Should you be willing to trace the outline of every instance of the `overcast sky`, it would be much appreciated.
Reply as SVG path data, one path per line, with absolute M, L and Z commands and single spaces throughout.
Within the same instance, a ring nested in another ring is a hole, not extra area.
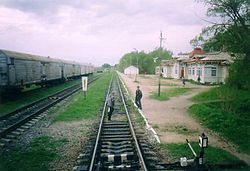
M 86 63 L 91 63 L 97 66 L 105 63 L 114 64 L 119 62 L 119 60 L 125 53 L 130 52 L 135 48 L 140 51 L 150 52 L 159 46 L 159 36 L 161 31 L 166 39 L 162 45 L 176 54 L 180 52 L 187 52 L 192 50 L 189 41 L 201 32 L 202 28 L 208 24 L 200 19 L 205 17 L 206 9 L 202 3 L 197 3 L 193 0 L 0 0 L 0 49 L 5 49 L 45 56 L 49 56 Z

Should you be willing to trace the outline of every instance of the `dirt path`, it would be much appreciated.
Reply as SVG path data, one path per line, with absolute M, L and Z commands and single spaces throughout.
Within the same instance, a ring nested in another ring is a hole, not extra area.
M 187 82 L 185 87 L 192 89 L 184 94 L 180 96 L 170 98 L 170 100 L 166 101 L 160 101 L 152 99 L 149 96 L 151 92 L 156 92 L 158 88 L 158 77 L 153 75 L 139 76 L 138 82 L 133 81 L 136 79 L 132 76 L 128 76 L 123 74 L 120 74 L 128 89 L 133 96 L 136 90 L 136 86 L 139 85 L 143 93 L 142 106 L 142 111 L 143 113 L 159 136 L 162 143 L 185 143 L 185 140 L 188 139 L 192 141 L 198 141 L 198 135 L 204 132 L 209 138 L 209 145 L 216 147 L 222 148 L 227 151 L 236 156 L 250 165 L 250 156 L 245 154 L 238 153 L 232 144 L 229 143 L 211 131 L 205 128 L 197 121 L 191 117 L 189 115 L 185 110 L 194 103 L 190 99 L 190 98 L 201 92 L 209 90 L 209 86 L 194 85 Z M 182 87 L 181 81 L 175 80 L 161 79 L 161 90 L 167 89 L 175 87 Z

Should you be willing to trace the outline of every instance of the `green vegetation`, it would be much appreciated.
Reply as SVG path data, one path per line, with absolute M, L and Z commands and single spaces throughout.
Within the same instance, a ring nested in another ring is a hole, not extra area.
M 177 86 L 177 84 L 171 83 L 161 83 L 161 86 Z
M 216 88 L 211 88 L 209 91 L 201 93 L 193 97 L 192 98 L 193 101 L 200 102 L 208 101 L 217 100 L 221 100 L 222 97 L 221 92 L 222 89 L 219 87 L 214 87 Z
M 214 51 L 218 51 L 222 50 L 234 54 L 234 62 L 230 66 L 229 76 L 227 80 L 227 85 L 239 89 L 250 89 L 250 69 L 250 33 L 249 20 L 250 22 L 249 0 L 232 0 L 228 1 L 222 0 L 200 0 L 197 2 L 203 2 L 207 7 L 207 16 L 210 17 L 217 18 L 218 23 L 214 23 L 210 26 L 203 29 L 202 33 L 189 42 L 195 47 L 201 46 L 204 50 L 208 52 L 212 50 Z
M 240 151 L 250 154 L 250 121 L 249 117 L 250 105 L 250 57 L 250 30 L 249 23 L 250 19 L 249 0 L 232 0 L 228 1 L 220 0 L 200 0 L 208 7 L 207 12 L 207 16 L 217 17 L 219 21 L 223 21 L 223 23 L 215 23 L 210 26 L 203 29 L 202 33 L 189 42 L 195 46 L 201 45 L 204 50 L 208 52 L 212 49 L 216 51 L 222 50 L 227 52 L 232 53 L 233 61 L 230 65 L 229 72 L 229 76 L 226 81 L 226 85 L 201 94 L 193 98 L 194 101 L 205 102 L 202 104 L 195 104 L 189 108 L 189 112 L 202 121 L 209 128 L 215 131 L 238 146 Z
M 209 128 L 217 132 L 222 136 L 227 139 L 231 141 L 239 147 L 239 150 L 245 153 L 250 154 L 250 147 L 249 149 L 250 141 L 250 121 L 249 117 L 250 105 L 250 91 L 244 90 L 239 90 L 226 87 L 222 86 L 223 87 L 211 89 L 211 91 L 202 93 L 192 98 L 196 101 L 203 101 L 203 103 L 195 104 L 191 106 L 188 110 L 192 115 L 200 120 L 204 124 Z M 213 100 L 219 100 L 214 102 Z M 206 104 L 206 100 L 208 101 Z
M 135 122 L 140 123 L 144 123 L 144 119 L 140 116 L 138 115 L 140 114 L 136 115 L 135 119 L 134 117 Z
M 205 164 L 211 165 L 229 163 L 233 163 L 240 162 L 239 159 L 229 153 L 225 151 L 224 150 L 209 146 L 209 147 L 205 149 Z M 167 154 L 171 156 L 171 157 L 180 160 L 178 159 L 182 157 L 186 157 L 189 159 L 194 158 L 194 156 L 187 144 L 160 144 L 160 149 L 161 149 Z M 190 143 L 194 149 L 194 150 L 198 155 L 201 150 L 197 142 L 192 142 Z
M 169 100 L 170 97 L 177 96 L 181 95 L 189 91 L 191 89 L 189 88 L 170 88 L 172 89 L 167 89 L 161 92 L 160 96 L 158 96 L 158 92 L 153 92 L 150 96 L 151 98 L 162 101 Z
M 28 149 L 25 149 L 21 147 L 18 147 L 14 150 L 8 155 L 2 155 L 0 158 L 0 170 L 9 171 L 17 170 L 18 171 L 41 171 L 48 170 L 49 165 L 49 161 L 50 162 L 60 157 L 58 153 L 59 152 L 59 148 L 67 142 L 65 139 L 60 140 L 56 140 L 50 137 L 44 136 L 33 139 Z
M 27 105 L 33 102 L 43 98 L 47 96 L 62 90 L 75 84 L 80 83 L 80 80 L 76 80 L 74 81 L 70 81 L 63 84 L 62 84 L 48 88 L 44 88 L 31 91 L 24 92 L 19 96 L 14 99 L 6 101 L 0 103 L 0 116 L 3 116 L 8 113 L 12 111 Z
M 155 70 L 155 66 L 156 68 L 157 64 L 158 66 L 160 61 L 166 59 L 170 59 L 172 54 L 172 52 L 165 49 L 159 48 L 151 52 L 147 53 L 143 52 L 145 51 L 138 52 L 136 51 L 125 54 L 120 60 L 118 65 L 118 69 L 121 73 L 127 67 L 131 65 L 140 67 L 139 68 L 140 75 L 141 74 L 154 74 Z M 157 62 L 154 62 L 154 58 L 158 58 Z
M 155 124 L 154 125 L 153 123 L 152 128 L 157 129 L 159 129 L 159 125 Z
M 54 118 L 54 121 L 69 121 L 83 119 L 93 118 L 97 117 L 100 113 L 99 109 L 101 105 L 105 99 L 105 93 L 109 84 L 110 80 L 111 74 L 107 73 L 88 87 L 87 95 L 85 96 L 88 98 L 84 99 L 84 97 L 83 92 L 79 92 L 79 93 L 75 95 L 74 99 L 65 110 Z

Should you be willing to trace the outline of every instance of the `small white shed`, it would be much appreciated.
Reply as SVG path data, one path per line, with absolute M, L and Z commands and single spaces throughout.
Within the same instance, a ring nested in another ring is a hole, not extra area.
M 129 75 L 134 75 L 139 74 L 139 69 L 137 67 L 133 66 L 130 66 L 124 69 L 124 74 Z

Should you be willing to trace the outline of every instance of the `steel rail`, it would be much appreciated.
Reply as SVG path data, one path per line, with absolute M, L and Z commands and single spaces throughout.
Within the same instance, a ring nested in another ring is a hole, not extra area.
M 143 170 L 146 171 L 147 171 L 147 167 L 145 163 L 144 158 L 143 158 L 141 150 L 136 136 L 135 133 L 129 114 L 125 101 L 124 96 L 122 92 L 119 80 L 118 81 L 118 85 L 121 96 L 123 103 L 126 113 L 127 119 L 128 117 L 129 125 L 130 129 L 134 140 L 136 145 L 136 149 L 141 163 L 142 167 Z
M 39 108 L 31 114 L 21 119 L 13 124 L 10 125 L 6 128 L 0 132 L 0 137 L 4 137 L 5 136 L 10 132 L 14 130 L 20 126 L 27 122 L 39 114 L 55 104 L 67 97 L 78 91 L 82 87 L 79 85 L 74 85 L 72 86 L 54 94 L 54 96 L 71 89 L 72 88 L 73 90 L 69 92 L 68 93 L 61 96 L 60 98 L 56 99 L 52 99 L 45 104 L 41 107 Z M 95 77 L 93 80 L 89 81 L 88 85 L 89 84 L 91 83 L 100 77 Z M 51 95 L 47 97 L 43 99 L 43 101 L 47 100 L 49 99 L 47 98 L 53 96 Z M 25 107 L 22 109 L 25 110 Z M 41 102 L 43 102 L 42 101 L 38 101 Z M 29 105 L 28 105 L 29 107 L 31 106 Z M 80 87 L 77 87 L 78 86 Z M 73 89 L 74 88 L 76 89 Z
M 26 105 L 11 112 L 4 115 L 5 116 L 0 116 L 0 120 L 2 120 L 11 116 L 15 115 L 15 114 L 20 112 L 39 103 L 45 100 L 49 97 L 55 96 L 63 92 L 64 91 L 68 90 L 74 87 L 75 85 L 75 87 L 81 85 L 81 83 L 77 83 L 75 84 L 70 87 L 63 89 L 65 90 L 60 90 L 54 93 L 42 98 L 31 103 Z M 91 81 L 96 81 L 94 80 L 98 78 L 98 76 L 97 76 L 93 78 L 94 79 L 88 82 L 91 83 Z
M 101 121 L 100 122 L 98 131 L 95 144 L 93 153 L 92 154 L 91 162 L 89 167 L 89 171 L 92 171 L 94 168 L 95 159 L 99 142 L 102 128 L 103 123 L 105 115 L 106 107 L 107 103 L 107 99 L 108 99 L 110 93 L 111 87 L 113 80 L 113 75 L 112 75 L 109 85 L 108 90 L 105 101 L 104 106 L 102 113 Z

